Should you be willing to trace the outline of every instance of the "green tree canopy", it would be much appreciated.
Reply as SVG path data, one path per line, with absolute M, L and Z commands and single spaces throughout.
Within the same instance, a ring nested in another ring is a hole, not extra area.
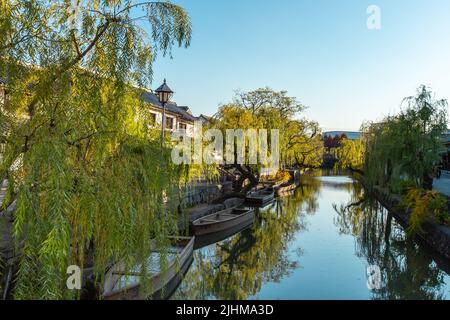
M 286 91 L 277 92 L 269 88 L 262 88 L 247 92 L 237 92 L 232 103 L 221 106 L 212 125 L 224 132 L 228 129 L 267 129 L 270 143 L 270 129 L 279 130 L 280 166 L 286 166 L 296 165 L 302 167 L 316 167 L 321 164 L 323 145 L 321 141 L 319 125 L 315 122 L 299 117 L 300 113 L 307 108 L 294 97 L 288 96 Z M 251 180 L 246 189 L 253 187 L 258 183 L 262 166 L 260 162 L 258 165 L 236 165 L 242 176 L 242 184 L 246 178 Z M 243 186 L 239 184 L 238 191 Z
M 399 183 L 408 179 L 412 181 L 418 187 L 431 188 L 430 176 L 441 161 L 441 153 L 443 149 L 442 137 L 447 132 L 448 114 L 448 105 L 446 100 L 436 100 L 430 90 L 424 86 L 420 86 L 416 95 L 404 99 L 405 108 L 396 115 L 387 117 L 382 122 L 372 123 L 363 128 L 366 146 L 364 160 L 365 179 L 369 184 L 385 186 L 398 190 Z
M 398 114 L 386 117 L 382 121 L 364 123 L 361 128 L 361 139 L 354 141 L 344 140 L 337 151 L 338 160 L 337 165 L 342 168 L 349 168 L 364 174 L 364 179 L 367 185 L 372 186 L 377 185 L 389 188 L 394 191 L 399 192 L 408 180 L 413 185 L 420 188 L 430 189 L 432 180 L 431 176 L 438 166 L 441 160 L 441 154 L 444 149 L 442 138 L 447 131 L 448 117 L 448 105 L 446 100 L 436 100 L 431 90 L 424 86 L 419 86 L 416 95 L 404 99 L 402 109 Z

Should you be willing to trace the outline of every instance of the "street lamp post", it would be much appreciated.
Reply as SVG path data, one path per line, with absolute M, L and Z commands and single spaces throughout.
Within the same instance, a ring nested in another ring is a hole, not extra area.
M 158 97 L 159 101 L 162 105 L 163 109 L 162 117 L 161 130 L 161 141 L 164 141 L 164 136 L 166 121 L 165 112 L 166 107 L 166 103 L 169 101 L 173 94 L 173 92 L 168 86 L 166 82 L 166 79 L 164 79 L 164 83 L 157 89 L 155 91 Z

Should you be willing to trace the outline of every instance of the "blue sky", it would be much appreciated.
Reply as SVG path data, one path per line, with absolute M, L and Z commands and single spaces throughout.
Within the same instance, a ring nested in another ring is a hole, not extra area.
M 153 88 L 157 87 L 165 77 L 175 93 L 174 100 L 183 105 L 189 105 L 195 114 L 214 114 L 220 104 L 230 102 L 236 89 L 249 90 L 267 86 L 277 90 L 285 90 L 309 107 L 304 116 L 318 121 L 324 130 L 356 130 L 364 120 L 376 120 L 399 109 L 401 101 L 405 96 L 413 95 L 420 84 L 431 86 L 438 98 L 450 98 L 450 1 L 446 0 L 340 0 L 180 0 L 174 2 L 183 6 L 192 17 L 193 33 L 191 47 L 173 50 L 173 59 L 159 56 L 155 62 Z M 381 8 L 381 30 L 369 30 L 366 25 L 367 17 L 367 7 L 373 4 Z

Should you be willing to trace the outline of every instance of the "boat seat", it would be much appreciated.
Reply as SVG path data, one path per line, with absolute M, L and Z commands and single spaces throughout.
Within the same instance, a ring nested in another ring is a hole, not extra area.
M 142 275 L 142 273 L 136 272 L 130 272 L 119 271 L 111 273 L 114 275 L 129 276 L 137 276 L 141 277 Z
M 217 222 L 220 220 L 206 219 L 202 219 L 201 218 L 200 223 L 205 222 Z
M 233 217 L 237 215 L 238 214 L 228 213 L 222 213 L 219 215 L 224 216 L 226 216 Z
M 176 255 L 180 253 L 181 251 L 182 253 L 183 248 L 179 248 L 181 249 L 169 250 L 166 252 L 164 253 L 170 254 L 174 254 Z M 161 253 L 161 251 L 156 250 L 152 250 L 151 253 Z

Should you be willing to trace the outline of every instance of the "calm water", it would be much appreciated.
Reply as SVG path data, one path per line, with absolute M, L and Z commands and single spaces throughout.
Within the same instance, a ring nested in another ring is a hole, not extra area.
M 344 176 L 309 177 L 293 195 L 279 199 L 273 204 L 260 210 L 252 227 L 221 241 L 196 250 L 194 254 L 194 261 L 182 282 L 172 297 L 174 299 L 450 299 L 450 285 L 449 266 L 441 263 L 428 249 L 406 236 L 403 230 L 380 204 L 365 198 L 359 184 Z M 369 265 L 372 271 L 371 276 L 367 277 Z M 371 289 L 367 288 L 369 279 Z

